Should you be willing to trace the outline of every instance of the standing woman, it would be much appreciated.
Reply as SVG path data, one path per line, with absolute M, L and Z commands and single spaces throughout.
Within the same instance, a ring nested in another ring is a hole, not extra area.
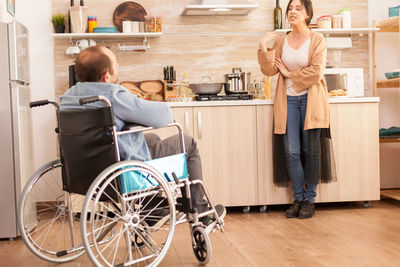
M 331 151 L 328 93 L 324 77 L 327 49 L 325 39 L 322 34 L 314 32 L 308 27 L 313 15 L 312 0 L 290 0 L 286 10 L 288 20 L 292 26 L 292 31 L 280 36 L 273 32 L 266 33 L 259 43 L 258 59 L 262 73 L 269 77 L 279 73 L 274 102 L 274 146 L 273 150 L 274 170 L 274 184 L 278 186 L 287 186 L 290 180 L 294 197 L 293 205 L 286 211 L 286 217 L 311 218 L 315 212 L 315 200 L 318 181 L 329 182 L 336 177 L 333 157 Z M 273 48 L 268 48 L 267 44 L 274 40 Z

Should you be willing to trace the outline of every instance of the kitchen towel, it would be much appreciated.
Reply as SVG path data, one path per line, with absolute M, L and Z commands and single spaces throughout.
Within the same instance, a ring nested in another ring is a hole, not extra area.
M 389 136 L 400 136 L 400 127 L 392 126 L 392 127 L 385 129 L 387 128 L 381 128 L 379 131 L 379 135 L 380 137 Z

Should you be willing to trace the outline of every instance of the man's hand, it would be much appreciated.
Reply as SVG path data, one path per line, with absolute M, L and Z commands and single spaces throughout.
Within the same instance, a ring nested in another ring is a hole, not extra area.
M 290 78 L 291 74 L 289 70 L 287 68 L 282 61 L 283 60 L 279 57 L 275 57 L 275 63 L 281 74 L 286 78 Z

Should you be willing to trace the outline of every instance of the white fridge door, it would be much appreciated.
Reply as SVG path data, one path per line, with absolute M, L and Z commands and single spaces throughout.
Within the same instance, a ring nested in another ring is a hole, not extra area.
M 19 200 L 24 187 L 33 173 L 34 172 L 33 143 L 32 119 L 29 105 L 30 97 L 30 87 L 15 83 L 11 83 L 12 112 L 13 116 L 13 124 L 14 162 L 15 191 L 16 207 L 16 211 L 18 206 Z M 27 205 L 31 205 L 32 212 L 28 214 L 31 216 L 32 224 L 36 223 L 36 218 L 35 209 L 36 211 L 35 203 L 27 203 Z M 27 217 L 25 220 L 29 220 Z
M 8 41 L 9 45 L 10 77 L 10 81 L 21 81 L 25 83 L 29 84 L 30 80 L 29 65 L 29 44 L 28 31 L 26 27 L 20 23 L 16 21 L 8 25 Z

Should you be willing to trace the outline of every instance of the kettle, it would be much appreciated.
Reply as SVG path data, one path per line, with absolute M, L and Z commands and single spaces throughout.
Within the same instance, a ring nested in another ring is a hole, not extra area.
M 223 75 L 225 76 L 225 83 L 229 84 L 229 86 L 225 86 L 225 93 L 228 94 L 239 94 L 243 93 L 244 94 L 248 93 L 248 92 L 250 88 L 250 80 L 251 72 L 242 72 L 241 68 L 232 68 L 232 73 Z

